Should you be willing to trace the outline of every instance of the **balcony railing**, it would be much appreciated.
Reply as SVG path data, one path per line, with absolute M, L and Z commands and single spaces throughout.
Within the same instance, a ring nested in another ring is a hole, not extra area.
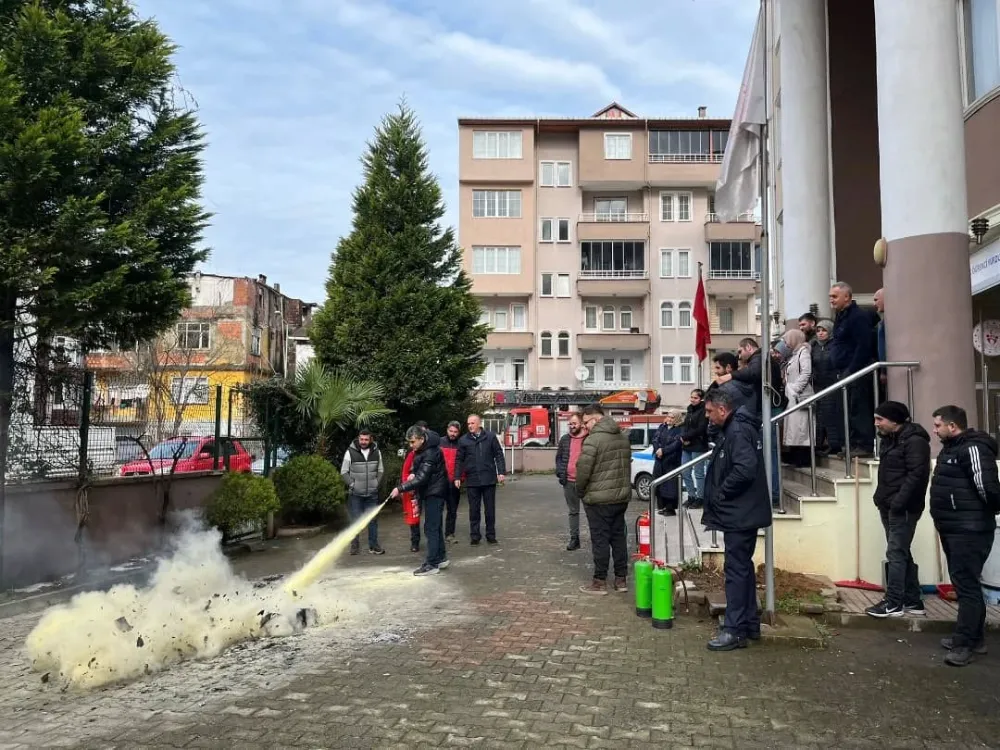
M 486 380 L 480 380 L 477 387 L 481 390 L 504 390 L 517 391 L 527 389 L 527 384 L 523 381 L 515 383 L 516 382 Z
M 605 223 L 628 222 L 642 223 L 649 221 L 649 215 L 645 213 L 627 212 L 616 212 L 588 212 L 580 214 L 579 221 L 585 223 Z
M 755 222 L 757 218 L 753 212 L 745 212 L 738 215 L 734 221 L 739 222 Z M 706 213 L 705 223 L 722 223 L 717 213 Z
M 721 163 L 723 159 L 723 153 L 716 153 L 712 154 L 649 154 L 649 163 Z
M 592 270 L 582 269 L 579 274 L 579 278 L 584 279 L 644 279 L 648 278 L 648 271 L 644 269 L 623 269 L 601 270 Z
M 622 381 L 595 381 L 585 381 L 583 385 L 586 390 L 616 390 L 645 389 L 650 387 L 647 382 L 634 380 Z
M 750 270 L 729 270 L 709 269 L 707 278 L 712 279 L 758 280 L 760 279 L 760 273 Z

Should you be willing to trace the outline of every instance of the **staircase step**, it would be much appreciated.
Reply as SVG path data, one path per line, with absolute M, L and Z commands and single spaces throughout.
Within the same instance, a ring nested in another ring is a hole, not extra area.
M 833 477 L 839 480 L 847 480 L 845 459 L 841 458 L 817 456 L 817 467 L 829 471 Z M 873 458 L 865 458 L 858 461 L 859 471 L 859 477 L 863 480 L 869 479 L 877 473 L 878 461 Z M 855 460 L 852 457 L 852 466 Z
M 808 482 L 792 481 L 787 480 L 783 482 L 782 489 L 786 500 L 793 499 L 796 503 L 821 501 L 828 502 L 836 502 L 837 498 L 832 494 L 827 494 L 823 492 L 823 485 L 818 482 L 817 489 L 817 495 L 813 496 L 811 493 L 811 488 Z

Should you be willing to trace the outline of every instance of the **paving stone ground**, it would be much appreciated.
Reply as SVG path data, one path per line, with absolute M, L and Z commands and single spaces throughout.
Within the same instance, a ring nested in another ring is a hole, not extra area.
M 589 577 L 589 553 L 564 551 L 564 504 L 553 477 L 527 477 L 500 491 L 500 546 L 471 548 L 465 538 L 451 548 L 453 567 L 435 579 L 411 579 L 416 560 L 407 550 L 406 531 L 398 514 L 382 522 L 386 556 L 350 558 L 334 575 L 346 596 L 368 597 L 366 614 L 302 636 L 238 648 L 212 661 L 186 664 L 136 683 L 83 694 L 42 685 L 26 664 L 20 646 L 35 617 L 5 619 L 0 647 L 0 747 L 169 748 L 425 748 L 433 747 L 534 748 L 538 747 L 923 748 L 1000 746 L 1000 686 L 995 671 L 1000 652 L 962 670 L 944 666 L 936 636 L 858 630 L 835 634 L 830 649 L 819 651 L 762 643 L 736 653 L 714 654 L 704 649 L 713 624 L 695 615 L 681 615 L 672 631 L 656 631 L 633 615 L 631 595 L 590 598 L 577 590 Z M 247 558 L 243 569 L 258 575 L 295 564 L 323 540 L 311 540 Z M 371 596 L 370 582 L 381 581 L 385 595 Z

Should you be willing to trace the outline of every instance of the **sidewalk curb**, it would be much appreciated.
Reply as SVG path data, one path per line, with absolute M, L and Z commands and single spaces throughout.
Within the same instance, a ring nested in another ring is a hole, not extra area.
M 150 570 L 135 570 L 89 582 L 74 585 L 45 592 L 7 600 L 0 603 L 0 620 L 32 613 L 40 612 L 52 606 L 64 603 L 81 593 L 106 590 L 120 584 L 140 584 L 148 578 Z
M 924 617 L 909 617 L 880 619 L 871 617 L 862 613 L 838 612 L 826 612 L 821 619 L 829 627 L 888 631 L 893 632 L 924 632 L 948 634 L 953 633 L 955 626 L 955 622 L 951 620 L 932 619 Z M 986 625 L 987 630 L 1000 630 L 1000 623 L 992 623 L 988 621 Z

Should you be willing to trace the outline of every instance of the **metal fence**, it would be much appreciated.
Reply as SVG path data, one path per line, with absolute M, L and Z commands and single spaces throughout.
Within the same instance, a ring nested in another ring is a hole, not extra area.
M 254 413 L 242 373 L 233 373 L 229 381 L 224 373 L 188 374 L 88 371 L 74 366 L 17 364 L 15 370 L 11 420 L 6 436 L 8 451 L 6 484 L 65 479 L 80 479 L 230 468 L 264 474 L 276 463 L 277 453 L 265 438 Z

